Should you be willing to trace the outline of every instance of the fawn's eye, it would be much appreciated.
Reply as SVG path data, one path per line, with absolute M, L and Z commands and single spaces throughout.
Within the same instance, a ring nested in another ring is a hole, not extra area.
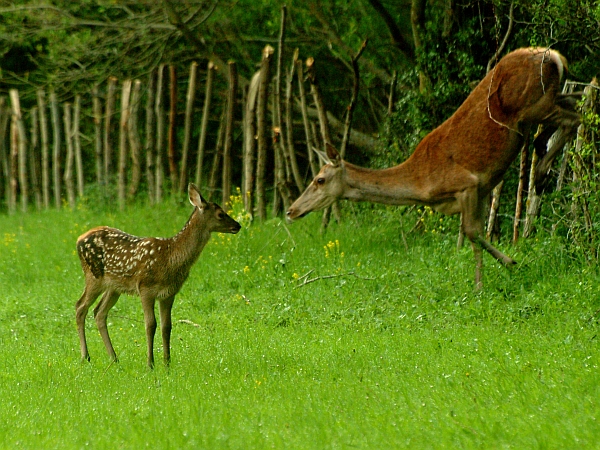
M 325 183 L 325 179 L 321 177 L 322 178 L 318 178 L 316 181 L 318 185 L 323 185 Z

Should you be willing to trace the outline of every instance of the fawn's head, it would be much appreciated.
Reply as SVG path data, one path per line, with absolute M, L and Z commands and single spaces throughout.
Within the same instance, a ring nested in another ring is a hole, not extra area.
M 202 197 L 196 185 L 190 182 L 188 188 L 189 199 L 190 203 L 197 208 L 198 214 L 200 214 L 205 229 L 210 232 L 215 232 L 236 234 L 241 229 L 241 225 L 233 219 L 218 205 L 216 203 L 208 202 Z

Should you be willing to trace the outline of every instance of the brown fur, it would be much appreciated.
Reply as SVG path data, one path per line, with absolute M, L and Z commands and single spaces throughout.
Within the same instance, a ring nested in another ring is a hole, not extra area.
M 329 145 L 327 151 L 329 160 L 302 195 L 292 204 L 287 213 L 288 219 L 293 220 L 315 210 L 321 209 L 341 198 L 399 205 L 422 204 L 446 214 L 461 213 L 463 230 L 473 244 L 476 261 L 475 284 L 481 287 L 481 247 L 505 265 L 513 265 L 515 261 L 503 254 L 482 238 L 486 199 L 517 155 L 531 126 L 542 123 L 558 127 L 571 132 L 579 122 L 579 114 L 563 107 L 564 103 L 556 100 L 560 98 L 561 79 L 566 69 L 566 60 L 556 51 L 538 48 L 525 48 L 514 51 L 502 58 L 494 69 L 484 78 L 452 116 L 423 139 L 409 158 L 400 165 L 385 170 L 370 170 L 342 161 L 335 149 Z M 548 167 L 556 150 L 551 149 L 541 165 Z
M 91 229 L 77 239 L 77 250 L 85 277 L 85 290 L 76 305 L 76 315 L 82 358 L 89 360 L 85 331 L 85 320 L 89 308 L 96 300 L 100 294 L 104 293 L 101 300 L 94 310 L 94 317 L 108 353 L 113 360 L 117 360 L 106 326 L 107 316 L 121 294 L 137 295 L 141 298 L 145 320 L 148 349 L 148 366 L 153 367 L 153 342 L 156 326 L 154 309 L 156 300 L 159 301 L 164 356 L 165 362 L 169 362 L 170 354 L 171 310 L 175 296 L 179 291 L 187 278 L 191 268 L 196 261 L 210 237 L 211 232 L 237 233 L 241 226 L 223 211 L 218 205 L 204 201 L 196 187 L 191 182 L 188 190 L 190 201 L 195 208 L 189 220 L 180 232 L 172 238 L 139 238 L 117 229 L 103 226 Z

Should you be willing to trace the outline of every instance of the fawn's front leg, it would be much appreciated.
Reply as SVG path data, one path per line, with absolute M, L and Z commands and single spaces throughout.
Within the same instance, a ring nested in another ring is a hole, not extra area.
M 147 359 L 147 363 L 149 368 L 153 368 L 154 366 L 153 345 L 154 337 L 157 325 L 154 308 L 155 304 L 155 297 L 148 297 L 142 296 L 141 301 L 144 314 L 146 335 L 147 343 L 148 354 Z
M 172 325 L 171 313 L 174 300 L 174 296 L 172 296 L 159 301 L 159 307 L 161 323 L 161 330 L 163 343 L 164 361 L 167 366 L 170 361 L 170 340 Z

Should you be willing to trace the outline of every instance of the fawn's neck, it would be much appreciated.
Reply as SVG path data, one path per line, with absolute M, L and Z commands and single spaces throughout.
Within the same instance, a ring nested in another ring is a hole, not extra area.
M 196 262 L 204 247 L 210 238 L 210 232 L 205 231 L 200 216 L 196 208 L 187 222 L 178 234 L 169 239 L 168 245 L 170 246 L 169 261 L 170 266 L 180 269 L 185 267 L 188 270 Z

